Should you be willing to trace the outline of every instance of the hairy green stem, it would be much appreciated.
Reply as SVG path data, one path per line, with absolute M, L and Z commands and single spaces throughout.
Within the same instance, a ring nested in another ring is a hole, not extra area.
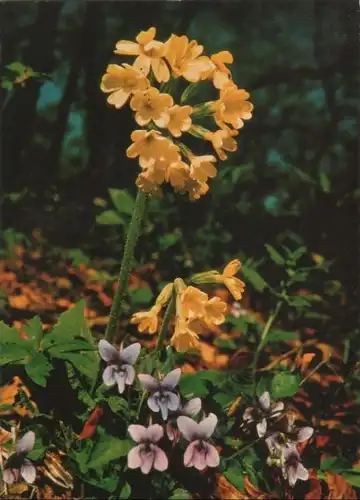
M 283 303 L 282 301 L 278 301 L 276 305 L 275 309 L 270 315 L 268 319 L 261 335 L 260 341 L 255 353 L 252 370 L 253 388 L 253 398 L 256 399 L 256 373 L 259 359 L 261 351 L 265 344 L 267 339 L 267 336 L 272 326 L 278 315 Z
M 138 190 L 134 209 L 126 240 L 122 262 L 117 282 L 118 286 L 115 293 L 104 338 L 111 343 L 116 333 L 117 324 L 121 309 L 123 298 L 125 294 L 132 265 L 134 250 L 141 231 L 141 227 L 145 213 L 148 198 L 147 194 L 140 190 Z
M 171 296 L 171 297 L 166 309 L 163 320 L 158 337 L 157 344 L 155 350 L 155 352 L 160 350 L 163 344 L 167 331 L 169 322 L 175 310 L 176 297 L 176 293 L 174 289 Z

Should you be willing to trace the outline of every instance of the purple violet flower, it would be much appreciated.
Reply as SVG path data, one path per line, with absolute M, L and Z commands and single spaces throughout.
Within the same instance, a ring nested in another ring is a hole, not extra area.
M 34 483 L 36 476 L 36 469 L 30 460 L 25 457 L 33 449 L 35 441 L 35 432 L 29 431 L 20 439 L 16 446 L 14 453 L 10 455 L 5 463 L 3 473 L 3 481 L 8 484 L 12 484 L 20 480 L 20 476 L 28 483 Z
M 170 441 L 177 442 L 181 434 L 175 425 L 177 417 L 182 415 L 190 417 L 196 415 L 201 409 L 202 403 L 200 398 L 194 398 L 187 401 L 182 405 L 180 404 L 178 408 L 174 413 L 174 414 L 170 416 L 170 421 L 166 425 L 166 432 L 168 437 Z
M 199 470 L 203 470 L 207 467 L 216 467 L 219 465 L 220 459 L 217 449 L 211 444 L 208 441 L 215 429 L 218 419 L 213 413 L 211 413 L 199 423 L 186 416 L 180 416 L 177 420 L 177 424 L 179 429 L 182 434 L 190 443 L 185 451 L 184 458 L 184 463 L 185 467 L 189 467 L 193 466 Z
M 158 381 L 152 376 L 145 374 L 139 374 L 138 377 L 143 389 L 150 392 L 151 394 L 148 399 L 147 403 L 149 408 L 154 412 L 160 412 L 164 421 L 167 420 L 169 411 L 175 411 L 178 409 L 180 402 L 179 396 L 173 391 L 178 384 L 181 374 L 181 369 L 177 368 L 168 373 L 163 380 Z
M 290 486 L 293 487 L 296 483 L 298 479 L 307 481 L 309 477 L 309 472 L 303 465 L 301 462 L 300 455 L 295 445 L 290 446 L 282 448 L 282 453 L 281 462 L 283 477 L 288 480 Z
M 121 346 L 119 350 L 104 339 L 101 339 L 98 345 L 101 358 L 108 363 L 108 364 L 103 373 L 103 381 L 105 385 L 110 387 L 117 384 L 119 393 L 122 394 L 125 389 L 125 384 L 130 385 L 134 382 L 135 374 L 135 370 L 132 365 L 134 365 L 140 353 L 141 347 L 140 343 L 134 343 L 124 349 Z
M 163 437 L 164 433 L 163 429 L 159 424 L 155 424 L 147 427 L 147 428 L 141 425 L 130 425 L 128 431 L 133 440 L 138 444 L 128 452 L 128 468 L 133 469 L 140 468 L 142 473 L 148 474 L 152 468 L 162 472 L 168 468 L 168 460 L 166 455 L 163 450 L 155 444 Z
M 308 426 L 300 428 L 296 428 L 294 424 L 294 419 L 287 416 L 286 421 L 284 432 L 277 431 L 269 435 L 265 440 L 269 450 L 272 454 L 279 450 L 285 446 L 290 446 L 294 443 L 298 443 L 303 442 L 310 438 L 313 434 L 314 430 L 313 428 Z
M 271 403 L 269 392 L 265 391 L 261 396 L 258 401 L 258 407 L 248 407 L 244 412 L 243 416 L 243 420 L 247 423 L 257 422 L 256 427 L 258 435 L 261 439 L 266 433 L 267 427 L 267 419 L 275 418 L 279 416 L 281 412 L 284 408 L 284 402 L 275 402 Z

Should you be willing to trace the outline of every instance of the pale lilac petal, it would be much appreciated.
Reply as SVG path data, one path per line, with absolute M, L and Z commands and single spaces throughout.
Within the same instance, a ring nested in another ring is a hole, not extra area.
M 144 390 L 151 391 L 155 391 L 159 388 L 159 384 L 156 379 L 151 376 L 147 374 L 140 374 L 139 373 L 138 378 Z
M 279 443 L 278 442 L 279 432 L 275 432 L 277 433 L 272 434 L 265 439 L 266 444 L 270 452 L 272 452 L 277 449 L 281 447 Z
M 140 467 L 142 463 L 142 460 L 140 452 L 141 452 L 141 445 L 138 445 L 130 450 L 128 454 L 127 461 L 128 459 L 128 467 L 131 469 L 135 469 Z M 138 426 L 141 427 L 143 426 Z
M 112 345 L 107 341 L 105 339 L 101 339 L 99 342 L 98 346 L 100 355 L 103 360 L 107 362 L 118 362 L 119 360 L 119 351 Z
M 190 443 L 186 449 L 184 455 L 184 466 L 187 467 L 193 466 L 193 456 L 196 451 L 196 447 L 199 442 L 200 441 L 194 441 Z
M 289 467 L 287 470 L 288 479 L 290 486 L 294 486 L 297 480 L 297 476 L 295 467 Z
M 271 408 L 271 412 L 272 414 L 280 412 L 284 410 L 284 403 L 282 402 L 277 402 L 279 403 L 275 403 L 273 407 Z
M 248 407 L 250 408 L 246 408 L 243 414 L 243 420 L 249 422 L 249 423 L 253 421 L 253 419 L 252 415 L 254 408 L 252 407 Z
M 26 454 L 30 452 L 33 448 L 35 443 L 35 433 L 32 431 L 28 431 L 30 432 L 25 433 L 19 441 L 16 446 L 15 453 L 18 454 Z
M 162 417 L 164 421 L 167 420 L 168 414 L 168 408 L 167 401 L 164 401 L 161 399 L 158 400 L 158 405 L 159 405 Z
M 206 445 L 207 449 L 206 456 L 206 462 L 207 466 L 212 467 L 216 467 L 220 464 L 220 459 L 219 454 L 216 448 L 211 444 L 207 443 Z
M 295 445 L 292 445 L 283 449 L 283 459 L 285 462 L 291 458 L 293 455 L 295 459 L 296 458 L 297 461 L 300 461 L 300 455 Z
M 32 464 L 30 460 L 26 459 L 25 459 L 20 471 L 20 473 L 23 478 L 27 483 L 31 484 L 35 481 L 36 475 L 36 469 L 34 465 Z
M 153 466 L 155 457 L 155 452 L 153 451 L 149 451 L 151 452 L 142 452 L 141 456 L 142 460 L 141 468 L 141 472 L 145 474 L 148 474 Z
M 258 435 L 260 438 L 264 436 L 266 432 L 267 426 L 267 424 L 266 419 L 262 419 L 262 421 L 258 423 L 257 423 L 256 427 Z
M 270 398 L 269 391 L 268 393 L 267 391 L 263 393 L 259 399 L 259 404 L 263 410 L 268 410 L 270 407 Z
M 119 356 L 121 361 L 126 364 L 130 364 L 131 365 L 135 364 L 140 353 L 141 348 L 141 344 L 139 343 L 134 343 L 121 351 Z
M 299 429 L 297 433 L 297 436 L 296 441 L 298 442 L 302 442 L 308 439 L 313 435 L 314 429 L 310 427 L 302 427 L 304 428 Z
M 214 431 L 218 421 L 216 414 L 210 413 L 208 416 L 199 423 L 199 433 L 200 431 L 199 437 L 208 438 L 212 435 Z
M 166 395 L 167 399 L 167 403 L 168 409 L 172 411 L 176 411 L 179 407 L 180 403 L 180 400 L 178 395 L 174 393 L 166 391 L 162 394 Z
M 176 440 L 176 436 L 177 430 L 169 423 L 167 423 L 166 426 L 166 432 L 167 436 L 170 441 L 174 441 Z
M 159 412 L 160 410 L 160 408 L 158 398 L 158 394 L 160 393 L 155 393 L 148 398 L 147 403 L 149 408 L 154 412 Z
M 18 469 L 9 468 L 5 468 L 3 472 L 3 481 L 7 484 L 12 484 L 16 481 L 18 473 Z
M 132 385 L 134 381 L 135 377 L 135 369 L 130 365 L 125 365 L 127 364 L 121 366 L 121 368 L 125 374 L 125 383 L 128 385 Z
M 175 388 L 178 384 L 181 376 L 181 369 L 177 368 L 168 373 L 165 377 L 160 383 L 161 387 L 165 389 L 171 390 Z
M 131 437 L 135 442 L 139 443 L 145 440 L 146 438 L 147 432 L 146 434 L 146 429 L 143 425 L 133 424 L 128 427 L 128 431 Z
M 154 424 L 149 426 L 146 430 L 146 439 L 153 443 L 157 443 L 163 436 L 164 435 L 164 431 L 162 427 L 158 424 Z
M 300 463 L 299 463 L 297 467 L 296 474 L 297 478 L 305 481 L 309 479 L 309 473 L 307 469 Z
M 205 451 L 204 449 L 198 450 L 196 447 L 193 454 L 192 462 L 193 466 L 197 469 L 200 470 L 204 470 L 206 467 L 206 460 Z
M 199 424 L 190 418 L 186 416 L 179 416 L 177 419 L 177 424 L 178 428 L 184 437 L 189 441 L 191 441 L 197 437 L 199 432 Z
M 123 372 L 121 371 L 115 374 L 116 382 L 118 386 L 118 390 L 119 394 L 122 394 L 124 392 L 125 388 L 125 380 L 126 374 Z
M 185 415 L 189 416 L 193 416 L 197 414 L 201 409 L 202 403 L 200 398 L 193 398 L 185 403 L 182 409 L 182 411 Z
M 116 377 L 119 368 L 118 365 L 111 365 L 106 367 L 104 371 L 102 376 L 104 384 L 109 387 L 114 385 L 118 382 Z
M 156 446 L 154 451 L 155 453 L 154 468 L 159 471 L 163 471 L 167 469 L 168 467 L 168 460 L 166 455 L 164 451 L 158 447 Z

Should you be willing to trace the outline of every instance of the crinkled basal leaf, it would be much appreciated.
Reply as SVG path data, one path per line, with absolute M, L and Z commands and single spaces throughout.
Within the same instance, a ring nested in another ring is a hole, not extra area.
M 0 347 L 0 366 L 5 365 L 10 363 L 19 364 L 24 364 L 29 356 L 31 356 L 33 352 L 30 345 L 26 341 L 22 341 L 22 343 L 12 343 L 2 344 Z
M 109 189 L 109 193 L 112 201 L 118 212 L 127 214 L 132 215 L 134 208 L 135 204 L 135 200 L 132 196 L 127 190 L 119 189 Z
M 95 446 L 92 450 L 88 464 L 87 463 L 88 468 L 94 469 L 99 468 L 113 460 L 122 457 L 126 456 L 133 445 L 129 439 L 125 439 L 121 440 L 117 438 L 110 436 L 101 436 L 101 441 L 98 441 Z
M 271 395 L 275 398 L 280 398 L 293 396 L 297 392 L 301 380 L 299 375 L 297 374 L 286 372 L 278 372 L 274 377 L 271 384 Z
M 25 366 L 25 370 L 30 378 L 36 383 L 44 387 L 46 386 L 48 376 L 49 376 L 53 368 L 52 364 L 45 355 L 39 352 L 34 355 L 30 361 Z

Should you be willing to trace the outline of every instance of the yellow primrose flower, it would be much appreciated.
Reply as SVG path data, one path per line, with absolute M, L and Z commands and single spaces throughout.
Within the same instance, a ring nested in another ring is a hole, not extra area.
M 206 324 L 209 328 L 213 328 L 218 325 L 222 324 L 225 320 L 225 313 L 227 309 L 227 304 L 218 297 L 214 297 L 209 300 L 205 306 L 205 313 L 204 320 Z
M 147 76 L 152 68 L 156 80 L 159 82 L 167 82 L 170 77 L 170 72 L 163 58 L 165 50 L 164 43 L 154 40 L 156 33 L 156 27 L 152 27 L 145 31 L 141 31 L 136 38 L 137 43 L 133 42 L 133 41 L 121 40 L 117 43 L 115 53 L 121 55 L 138 55 L 133 66 L 143 72 Z
M 200 346 L 198 333 L 196 331 L 196 321 L 187 321 L 181 318 L 177 318 L 176 320 L 174 333 L 170 341 L 171 345 L 179 352 L 186 352 L 192 349 L 199 349 Z
M 161 291 L 156 300 L 156 304 L 160 305 L 162 307 L 167 304 L 169 300 L 172 293 L 174 287 L 173 283 L 168 283 Z
M 166 169 L 166 181 L 170 183 L 175 189 L 179 190 L 184 188 L 186 180 L 189 178 L 189 174 L 190 170 L 188 165 L 182 161 L 175 162 L 171 162 Z
M 186 318 L 191 318 L 200 317 L 204 316 L 205 312 L 205 305 L 208 300 L 208 295 L 197 288 L 192 286 L 188 286 L 180 295 L 180 306 L 177 310 L 177 312 L 181 317 Z
M 127 149 L 126 153 L 129 158 L 133 158 L 140 157 L 139 161 L 141 166 L 145 168 L 155 163 L 156 158 L 166 155 L 167 151 L 169 148 L 169 140 L 162 136 L 160 132 L 152 130 L 148 131 L 144 130 L 136 130 L 131 133 L 131 138 L 133 142 Z
M 180 137 L 182 133 L 188 131 L 192 124 L 192 120 L 190 116 L 193 110 L 192 107 L 187 105 L 183 106 L 175 105 L 170 108 L 166 110 L 166 114 L 162 117 L 160 119 L 154 120 L 157 126 L 163 128 L 167 127 L 171 134 L 175 137 Z
M 153 334 L 157 331 L 159 322 L 159 314 L 161 309 L 161 305 L 154 305 L 150 310 L 138 312 L 133 315 L 130 320 L 130 324 L 138 324 L 138 328 L 139 332 L 145 332 Z
M 127 101 L 131 94 L 136 93 L 134 92 L 145 90 L 149 85 L 147 78 L 140 72 L 138 70 L 127 64 L 121 66 L 114 64 L 110 64 L 107 68 L 106 73 L 102 78 L 100 87 L 103 92 L 110 93 L 110 95 L 107 100 L 109 104 L 113 105 L 117 108 L 121 108 Z
M 216 176 L 217 172 L 216 168 L 213 164 L 216 160 L 215 156 L 209 155 L 205 155 L 201 156 L 194 156 L 191 158 L 190 173 L 191 178 L 201 183 L 205 183 L 209 177 L 212 178 Z
M 232 54 L 228 51 L 221 51 L 209 57 L 216 67 L 211 76 L 213 80 L 214 86 L 219 89 L 222 89 L 223 86 L 226 85 L 231 77 L 231 71 L 227 68 L 225 64 L 229 64 L 233 63 L 233 58 Z
M 230 81 L 220 89 L 220 98 L 212 104 L 212 107 L 215 112 L 214 118 L 220 127 L 221 122 L 229 123 L 231 125 L 236 129 L 242 128 L 244 124 L 243 120 L 251 119 L 252 115 L 253 105 L 248 100 L 250 96 L 244 89 L 240 89 L 231 81 Z
M 234 276 L 241 268 L 241 264 L 239 260 L 236 259 L 227 264 L 227 265 L 224 269 L 222 274 L 216 277 L 216 280 L 224 284 L 228 289 L 234 298 L 236 300 L 240 300 L 243 294 L 245 287 L 245 283 L 239 279 Z
M 130 106 L 132 110 L 136 111 L 135 115 L 135 119 L 138 124 L 142 126 L 147 125 L 151 120 L 155 121 L 158 119 L 162 119 L 166 124 L 169 120 L 168 114 L 164 112 L 173 105 L 173 98 L 168 94 L 160 93 L 158 89 L 154 87 L 152 87 L 142 92 L 137 92 L 132 98 L 130 102 Z
M 209 132 L 205 133 L 204 138 L 207 140 L 211 141 L 214 148 L 220 159 L 223 160 L 227 159 L 227 154 L 224 152 L 227 151 L 234 152 L 237 148 L 237 141 L 232 137 L 238 135 L 238 131 L 227 128 L 226 130 L 221 129 L 214 132 Z
M 139 174 L 136 180 L 136 184 L 140 189 L 146 193 L 149 193 L 153 195 L 160 195 L 159 187 L 165 180 L 165 170 L 160 170 L 154 166 L 150 166 L 147 170 Z
M 202 183 L 198 182 L 193 179 L 189 179 L 186 183 L 185 186 L 185 190 L 188 192 L 190 201 L 191 200 L 196 200 L 207 193 L 209 189 L 209 185 L 206 182 Z
M 198 81 L 202 78 L 206 78 L 206 74 L 215 66 L 208 57 L 199 55 L 203 53 L 203 46 L 198 44 L 195 40 L 189 42 L 188 36 L 179 36 L 172 34 L 165 44 L 165 56 L 171 67 L 173 74 L 177 77 L 182 76 L 187 80 L 194 83 Z

